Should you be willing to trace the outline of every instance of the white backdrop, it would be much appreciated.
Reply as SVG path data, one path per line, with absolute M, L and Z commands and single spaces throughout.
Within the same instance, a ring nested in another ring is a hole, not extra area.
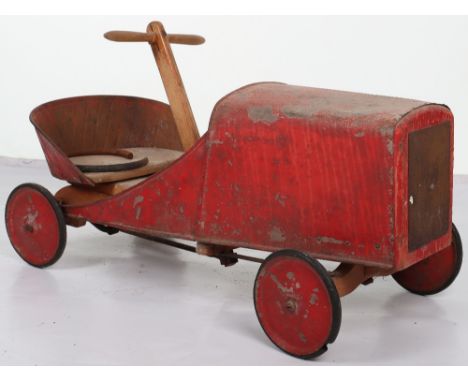
M 456 118 L 455 173 L 468 173 L 468 109 L 465 96 L 468 80 L 468 17 L 462 17 L 194 17 L 159 17 L 155 15 L 136 17 L 9 17 L 0 17 L 0 156 L 31 158 L 44 158 L 28 117 L 34 106 L 53 99 L 84 94 L 125 94 L 165 100 L 165 94 L 149 48 L 141 43 L 118 44 L 107 41 L 101 35 L 108 30 L 117 29 L 144 31 L 149 20 L 161 20 L 169 33 L 190 33 L 203 35 L 207 41 L 202 47 L 175 46 L 174 50 L 201 133 L 206 131 L 211 111 L 216 101 L 231 90 L 251 82 L 272 80 L 301 85 L 405 97 L 443 103 L 450 106 Z

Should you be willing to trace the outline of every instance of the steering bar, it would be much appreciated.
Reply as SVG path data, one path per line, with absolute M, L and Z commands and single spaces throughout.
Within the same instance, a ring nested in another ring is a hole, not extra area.
M 180 143 L 184 151 L 189 150 L 198 140 L 200 136 L 196 124 L 184 86 L 171 47 L 171 43 L 191 45 L 199 45 L 205 42 L 204 38 L 196 35 L 174 34 L 167 34 L 162 23 L 158 21 L 152 21 L 147 27 L 146 32 L 116 31 L 111 31 L 104 34 L 105 38 L 112 41 L 123 42 L 147 42 L 151 48 L 162 79 L 174 120 Z
M 119 31 L 110 31 L 106 33 L 105 32 L 104 37 L 109 40 L 119 42 L 147 42 L 151 44 L 155 43 L 157 34 L 153 32 L 141 33 L 143 32 Z M 180 34 L 167 34 L 167 38 L 170 43 L 178 44 L 193 45 L 200 45 L 204 43 L 205 39 L 201 36 L 196 35 Z

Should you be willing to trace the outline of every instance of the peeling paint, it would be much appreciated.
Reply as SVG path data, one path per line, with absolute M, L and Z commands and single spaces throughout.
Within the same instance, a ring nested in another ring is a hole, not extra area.
M 390 139 L 387 141 L 386 148 L 387 146 L 387 151 L 391 154 L 393 155 L 394 150 L 394 146 L 393 141 L 394 140 Z
M 318 296 L 314 291 L 310 297 L 309 301 L 311 305 L 316 305 L 318 301 Z
M 309 118 L 313 116 L 315 112 L 315 109 L 311 107 L 300 105 L 288 105 L 284 107 L 283 106 L 282 113 L 285 115 L 289 118 L 305 118 L 305 119 Z
M 303 333 L 301 332 L 298 333 L 299 339 L 302 341 L 300 342 L 307 343 L 307 339 Z
M 208 147 L 215 145 L 222 145 L 225 143 L 221 140 L 209 140 L 207 143 Z
M 317 242 L 317 243 L 322 244 L 322 243 L 327 244 L 332 244 L 349 246 L 352 244 L 348 241 L 340 240 L 332 237 L 320 236 L 315 238 Z
M 385 126 L 380 128 L 379 131 L 381 135 L 385 137 L 389 137 L 389 136 L 393 137 L 394 130 L 394 126 L 390 125 L 391 126 Z
M 133 207 L 134 208 L 136 208 L 135 212 L 135 216 L 136 220 L 139 220 L 141 215 L 141 206 L 138 205 L 144 201 L 144 197 L 141 195 L 139 195 L 134 198 Z
M 144 197 L 140 195 L 139 195 L 134 198 L 133 207 L 135 207 L 140 203 L 144 201 Z
M 273 227 L 269 233 L 269 236 L 272 241 L 277 242 L 284 242 L 286 238 L 283 232 L 280 228 L 276 227 Z
M 282 195 L 279 193 L 278 193 L 275 195 L 275 199 L 280 205 L 284 207 L 285 205 L 285 204 L 287 197 L 283 195 Z
M 275 115 L 271 106 L 252 106 L 247 109 L 249 119 L 253 122 L 262 122 L 268 125 L 272 124 L 278 120 L 278 116 Z
M 139 205 L 136 209 L 136 211 L 135 216 L 138 221 L 141 215 L 141 208 Z
M 295 278 L 295 276 L 293 272 L 287 272 L 287 273 L 286 275 L 289 280 L 294 280 Z
M 281 305 L 280 301 L 276 301 L 276 305 L 277 305 L 279 309 L 277 310 L 281 313 L 280 314 L 284 315 L 284 312 L 282 304 Z
M 271 274 L 270 276 L 273 281 L 276 285 L 279 290 L 284 293 L 292 293 L 292 287 L 287 288 L 281 284 L 276 276 L 277 275 Z
M 26 216 L 26 224 L 33 226 L 34 225 L 39 213 L 36 209 L 35 211 L 30 211 Z
M 354 135 L 355 137 L 360 138 L 364 137 L 365 135 L 364 131 L 358 131 L 360 132 L 356 132 Z
M 216 223 L 212 223 L 211 225 L 210 223 L 210 230 L 213 234 L 217 234 L 222 231 L 221 230 L 220 226 Z

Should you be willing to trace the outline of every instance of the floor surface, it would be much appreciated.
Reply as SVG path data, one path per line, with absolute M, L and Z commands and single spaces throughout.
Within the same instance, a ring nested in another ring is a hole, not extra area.
M 377 279 L 372 285 L 360 288 L 342 300 L 343 316 L 340 334 L 327 353 L 313 361 L 302 361 L 282 353 L 267 339 L 257 321 L 252 300 L 252 288 L 258 264 L 243 262 L 229 268 L 221 267 L 216 260 L 198 256 L 120 233 L 111 237 L 98 231 L 89 225 L 79 229 L 69 228 L 67 247 L 61 260 L 51 268 L 40 270 L 25 264 L 15 253 L 8 240 L 2 217 L 0 231 L 0 365 L 352 365 L 356 364 L 429 365 L 468 364 L 468 305 L 467 301 L 468 275 L 463 268 L 458 278 L 450 288 L 436 296 L 422 297 L 409 294 L 396 284 L 391 277 Z M 2 177 L 0 188 L 0 208 L 2 216 L 7 195 L 17 185 L 24 182 L 37 182 L 54 192 L 64 184 L 51 177 L 44 163 L 2 159 L 0 166 Z M 468 176 L 459 176 L 455 178 L 454 203 L 454 220 L 468 249 Z

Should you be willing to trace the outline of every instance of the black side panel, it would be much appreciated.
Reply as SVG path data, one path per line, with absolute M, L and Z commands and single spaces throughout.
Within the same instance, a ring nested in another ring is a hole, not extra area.
M 451 177 L 450 170 L 450 121 L 441 124 L 410 133 L 409 138 L 409 157 L 408 192 L 409 196 L 408 227 L 408 250 L 412 251 L 443 235 L 449 230 L 450 184 Z

